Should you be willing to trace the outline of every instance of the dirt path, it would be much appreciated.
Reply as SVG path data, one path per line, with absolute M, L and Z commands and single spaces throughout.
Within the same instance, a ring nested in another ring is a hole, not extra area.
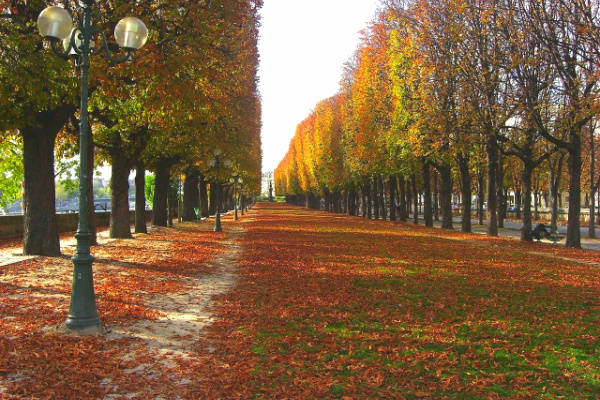
M 89 398 L 117 399 L 130 398 L 153 398 L 152 393 L 160 393 L 171 399 L 184 398 L 187 388 L 194 378 L 185 367 L 197 361 L 198 355 L 213 350 L 197 343 L 203 330 L 215 320 L 211 312 L 214 297 L 232 290 L 239 278 L 238 265 L 242 255 L 241 241 L 245 233 L 243 222 L 236 224 L 228 223 L 224 235 L 213 234 L 209 221 L 173 228 L 155 228 L 147 235 L 140 235 L 133 241 L 108 239 L 105 233 L 99 235 L 100 246 L 94 249 L 94 276 L 99 312 L 105 332 L 88 338 L 66 330 L 63 324 L 68 301 L 72 267 L 70 256 L 75 248 L 74 240 L 64 240 L 61 245 L 64 256 L 55 258 L 35 257 L 22 261 L 15 257 L 0 269 L 0 360 L 0 398 L 30 398 L 29 393 L 38 393 L 34 397 L 58 396 L 62 398 L 79 398 L 73 387 L 82 385 L 68 380 L 87 381 L 97 391 L 89 393 Z M 78 355 L 72 348 L 72 344 L 95 347 L 98 351 L 87 349 Z M 62 370 L 54 383 L 45 366 L 54 364 L 53 371 Z M 33 388 L 31 382 L 40 382 L 44 375 L 49 377 L 42 388 Z M 106 305 L 111 305 L 116 311 L 107 312 Z M 35 348 L 35 357 L 25 354 Z
M 237 265 L 240 259 L 242 251 L 240 243 L 240 239 L 244 232 L 241 228 L 232 228 L 233 231 L 224 243 L 226 250 L 208 263 L 209 268 L 214 269 L 213 273 L 204 276 L 190 277 L 186 287 L 186 293 L 182 293 L 163 295 L 153 295 L 146 305 L 160 311 L 163 315 L 156 320 L 142 321 L 129 326 L 119 326 L 114 328 L 106 335 L 108 339 L 117 339 L 123 337 L 133 337 L 143 339 L 148 347 L 150 353 L 161 356 L 168 356 L 166 362 L 171 356 L 189 358 L 193 343 L 204 327 L 212 323 L 213 319 L 210 311 L 213 296 L 225 293 L 232 289 L 239 277 Z

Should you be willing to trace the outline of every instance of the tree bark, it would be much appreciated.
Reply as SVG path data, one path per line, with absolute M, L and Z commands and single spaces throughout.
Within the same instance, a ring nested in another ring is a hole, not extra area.
M 350 189 L 348 192 L 348 211 L 349 215 L 354 216 L 358 215 L 357 214 L 357 200 L 357 191 L 354 189 Z
M 532 178 L 533 168 L 528 162 L 523 162 L 522 180 L 523 194 L 522 192 L 523 200 L 523 224 L 521 232 L 521 241 L 531 241 L 532 219 L 531 203 L 532 197 Z
M 380 207 L 379 202 L 380 198 L 379 197 L 378 182 L 377 175 L 374 175 L 372 181 L 372 193 L 374 212 L 374 219 L 378 220 L 379 218 Z
M 43 126 L 39 128 L 24 128 L 20 130 L 23 138 L 24 186 L 25 193 L 24 198 L 24 231 L 23 254 L 28 255 L 58 256 L 61 254 L 55 207 L 54 147 L 54 143 L 58 130 L 45 129 Z
M 442 219 L 443 219 L 442 225 L 442 229 L 453 229 L 452 202 L 452 170 L 450 165 L 445 164 L 440 166 L 438 170 L 440 172 L 442 185 L 441 196 Z
M 110 233 L 110 238 L 123 238 L 127 239 L 132 238 L 129 208 L 129 184 L 128 180 L 132 164 L 130 159 L 125 156 L 122 151 L 111 156 L 111 178 L 110 182 L 111 194 Z
M 486 150 L 488 158 L 487 163 L 488 170 L 487 189 L 487 214 L 488 218 L 487 233 L 488 236 L 498 236 L 497 205 L 497 195 L 496 191 L 497 171 L 499 152 L 498 145 L 496 139 L 493 135 L 489 134 L 486 146 Z
M 399 203 L 400 213 L 399 217 L 400 221 L 404 222 L 408 222 L 408 206 L 409 202 L 407 200 L 406 180 L 403 175 L 400 175 L 399 180 L 399 189 L 400 199 Z
M 199 207 L 200 200 L 199 187 L 199 180 L 200 172 L 197 167 L 190 166 L 186 172 L 183 187 L 183 210 L 182 221 L 197 221 L 198 218 L 195 210 Z
M 135 233 L 147 233 L 146 216 L 146 212 L 145 208 L 146 204 L 145 191 L 145 164 L 139 160 L 136 165 L 135 188 L 136 197 L 135 204 Z
M 520 189 L 516 189 L 515 192 L 515 198 L 516 214 L 516 218 L 519 219 L 521 218 L 521 213 L 523 201 L 522 198 L 522 190 Z
M 377 176 L 378 181 L 379 193 L 380 198 L 379 202 L 381 210 L 381 219 L 385 221 L 387 218 L 386 191 L 385 184 L 383 177 L 383 175 L 379 174 Z
M 390 220 L 395 222 L 397 218 L 396 213 L 396 195 L 397 181 L 395 175 L 394 176 L 393 174 L 389 176 L 389 181 L 390 201 L 389 205 L 390 211 Z
M 484 217 L 484 199 L 485 193 L 484 195 L 485 176 L 483 170 L 479 169 L 477 177 L 478 181 L 478 192 L 477 196 L 478 200 L 478 208 L 477 212 L 478 216 L 478 223 L 480 226 L 483 225 Z
M 439 215 L 439 201 L 438 180 L 438 172 L 434 170 L 433 177 L 433 217 L 435 221 L 439 221 L 440 220 Z
M 568 163 L 570 179 L 569 184 L 569 197 L 568 220 L 567 230 L 566 247 L 571 248 L 581 248 L 580 216 L 581 208 L 581 170 L 582 166 L 581 147 L 581 141 L 580 136 L 576 133 L 571 133 L 571 147 L 569 150 L 569 156 Z
M 458 154 L 458 163 L 461 182 L 462 204 L 461 229 L 462 232 L 469 233 L 472 231 L 471 216 L 471 204 L 472 198 L 471 177 L 469 167 L 469 157 L 465 154 Z
M 78 107 L 74 105 L 66 103 L 57 109 L 31 114 L 32 126 L 22 127 L 20 131 L 23 141 L 24 191 L 24 219 L 23 254 L 30 255 L 56 256 L 61 255 L 55 205 L 54 147 L 57 135 L 73 115 Z
M 432 208 L 431 187 L 431 183 L 430 168 L 429 164 L 425 160 L 422 163 L 423 188 L 424 196 L 424 209 L 423 213 L 425 226 L 429 227 L 433 227 L 433 212 Z
M 170 176 L 171 161 L 161 157 L 157 162 L 155 174 L 155 180 L 154 203 L 152 225 L 166 227 L 168 222 L 168 211 L 167 213 Z
M 364 181 L 363 188 L 363 196 L 366 196 L 365 209 L 366 207 L 366 217 L 369 219 L 373 218 L 372 217 L 372 210 L 371 189 L 371 185 L 370 180 L 367 176 Z M 365 212 L 363 212 L 363 217 L 365 214 Z
M 589 130 L 590 150 L 590 179 L 589 188 L 590 202 L 589 213 L 588 236 L 591 238 L 596 238 L 595 221 L 595 196 L 596 192 L 595 181 L 595 154 L 594 131 L 594 126 L 592 125 Z
M 216 215 L 217 207 L 217 194 L 218 186 L 215 182 L 210 182 L 209 203 L 209 215 Z
M 208 218 L 210 214 L 209 213 L 209 206 L 208 191 L 207 187 L 208 183 L 205 178 L 202 173 L 199 177 L 199 182 L 200 186 L 199 190 L 200 198 L 201 218 Z
M 413 173 L 411 176 L 412 189 L 413 209 L 413 224 L 418 225 L 419 219 L 419 209 L 418 211 L 419 205 L 419 199 L 417 186 L 416 177 Z
M 504 221 L 506 214 L 506 206 L 504 186 L 503 184 L 504 178 L 504 157 L 499 154 L 497 166 L 496 181 L 496 188 L 498 211 L 497 213 L 498 217 L 498 228 L 504 228 Z

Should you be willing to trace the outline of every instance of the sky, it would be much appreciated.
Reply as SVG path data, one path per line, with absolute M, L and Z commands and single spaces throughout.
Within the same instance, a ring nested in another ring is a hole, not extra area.
M 261 23 L 259 45 L 260 62 L 259 67 L 260 91 L 262 99 L 262 128 L 263 172 L 273 171 L 286 154 L 297 125 L 307 117 L 318 102 L 332 96 L 338 92 L 344 64 L 352 55 L 360 42 L 361 32 L 375 16 L 378 0 L 264 0 L 261 16 Z

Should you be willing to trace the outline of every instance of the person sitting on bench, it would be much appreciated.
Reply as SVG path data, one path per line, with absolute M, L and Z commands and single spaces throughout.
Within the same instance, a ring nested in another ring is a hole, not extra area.
M 549 239 L 550 237 L 550 232 L 548 231 L 543 223 L 539 223 L 531 232 L 532 239 L 536 239 L 539 242 L 543 238 Z

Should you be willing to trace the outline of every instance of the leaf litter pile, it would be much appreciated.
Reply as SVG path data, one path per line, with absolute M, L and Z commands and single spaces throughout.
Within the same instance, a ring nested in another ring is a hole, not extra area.
M 41 258 L 0 268 L 0 395 L 9 398 L 319 399 L 324 398 L 595 398 L 600 391 L 600 299 L 600 264 L 596 253 L 562 249 L 549 245 L 470 235 L 398 223 L 372 221 L 276 204 L 259 204 L 239 222 L 225 220 L 223 234 L 212 233 L 208 222 L 156 229 L 131 241 L 113 241 L 93 249 L 98 310 L 108 332 L 98 336 L 77 336 L 56 328 L 64 322 L 68 309 L 71 262 L 66 258 Z

